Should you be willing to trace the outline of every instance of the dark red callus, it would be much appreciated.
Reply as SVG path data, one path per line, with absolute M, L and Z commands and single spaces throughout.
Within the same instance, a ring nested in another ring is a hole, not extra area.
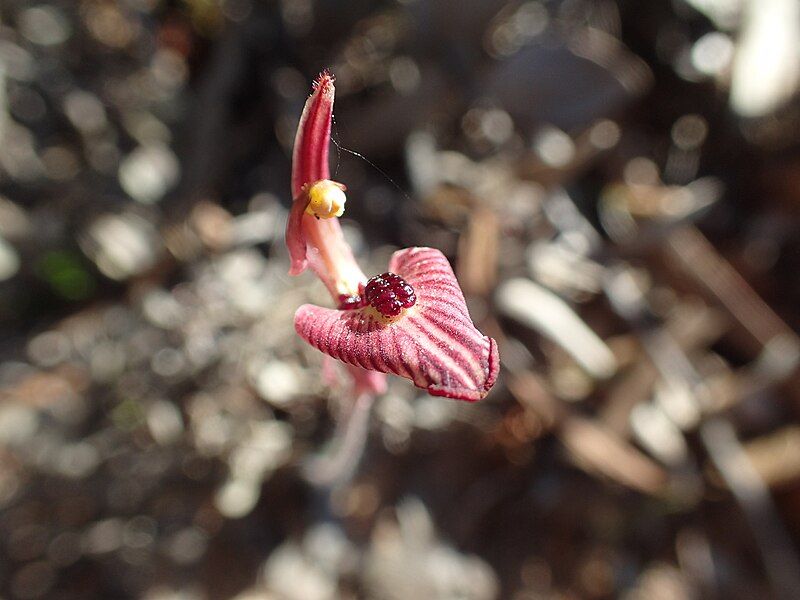
M 401 277 L 394 273 L 387 272 L 380 275 L 373 277 L 367 282 L 364 294 L 365 300 L 385 317 L 393 317 L 399 315 L 404 308 L 409 308 L 415 304 L 416 298 L 413 288 Z
M 343 294 L 338 297 L 338 309 L 343 310 L 349 310 L 361 308 L 367 306 L 368 302 L 364 299 L 365 291 L 364 284 L 359 284 L 359 293 L 352 295 L 347 295 Z

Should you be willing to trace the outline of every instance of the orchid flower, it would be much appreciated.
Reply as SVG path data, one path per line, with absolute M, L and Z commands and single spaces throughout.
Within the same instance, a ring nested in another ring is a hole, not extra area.
M 430 248 L 409 248 L 398 251 L 392 257 L 388 272 L 368 279 L 360 268 L 343 236 L 338 218 L 343 214 L 346 200 L 345 186 L 330 180 L 328 153 L 335 88 L 333 75 L 323 72 L 314 83 L 313 91 L 306 103 L 298 127 L 293 154 L 292 185 L 293 203 L 287 224 L 286 239 L 291 261 L 290 274 L 299 274 L 309 266 L 324 283 L 336 304 L 335 309 L 311 305 L 301 305 L 294 317 L 295 328 L 303 339 L 327 355 L 348 364 L 358 390 L 380 392 L 385 383 L 381 372 L 403 376 L 433 395 L 472 401 L 482 399 L 494 384 L 499 368 L 497 343 L 476 329 L 468 313 L 464 297 L 449 263 L 440 251 Z

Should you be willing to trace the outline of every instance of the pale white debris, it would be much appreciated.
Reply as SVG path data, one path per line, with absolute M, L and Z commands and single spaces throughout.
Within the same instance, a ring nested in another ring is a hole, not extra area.
M 622 132 L 619 126 L 615 121 L 608 119 L 602 119 L 594 123 L 589 133 L 589 140 L 592 145 L 599 150 L 607 150 L 612 148 L 617 145 L 621 137 Z
M 62 445 L 56 449 L 51 457 L 52 465 L 53 470 L 62 476 L 73 479 L 84 479 L 93 472 L 99 466 L 101 459 L 99 452 L 93 445 L 88 442 L 78 442 Z
M 800 362 L 800 347 L 796 336 L 789 334 L 778 334 L 767 342 L 759 355 L 755 364 L 755 371 L 761 376 L 772 381 L 781 381 L 793 373 Z
M 574 158 L 576 149 L 574 143 L 569 135 L 560 129 L 554 126 L 549 125 L 541 128 L 534 137 L 532 144 L 532 148 L 540 160 L 546 165 L 553 168 L 562 168 L 568 165 Z
M 11 278 L 18 272 L 20 265 L 20 259 L 19 255 L 14 247 L 2 238 L 0 236 L 0 282 Z
M 72 90 L 65 97 L 63 103 L 65 113 L 74 127 L 85 134 L 97 134 L 105 128 L 108 122 L 106 112 L 102 103 L 98 97 L 91 93 L 83 90 Z
M 336 584 L 323 569 L 303 553 L 301 547 L 294 542 L 286 542 L 272 553 L 263 568 L 263 574 L 266 586 L 284 600 L 333 600 L 336 596 Z
M 156 400 L 150 404 L 146 417 L 146 421 L 151 435 L 156 442 L 161 445 L 168 445 L 177 441 L 183 432 L 184 428 L 183 419 L 180 411 L 175 404 L 166 400 Z
M 253 378 L 254 385 L 259 395 L 265 400 L 274 406 L 284 408 L 291 405 L 304 388 L 301 370 L 297 365 L 279 360 L 272 360 L 261 366 L 253 369 L 254 373 Z
M 708 17 L 719 29 L 728 30 L 735 28 L 739 23 L 746 0 L 683 0 L 688 4 Z
M 656 384 L 654 392 L 654 402 L 666 416 L 682 430 L 689 430 L 695 427 L 701 418 L 701 411 L 692 389 L 687 385 L 677 381 L 660 379 Z
M 86 233 L 79 240 L 82 249 L 92 259 L 103 274 L 115 280 L 124 280 L 149 268 L 154 264 L 160 246 L 158 234 L 152 224 L 134 213 L 124 213 L 119 215 L 106 214 L 98 217 L 89 227 Z
M 633 433 L 637 441 L 655 457 L 667 466 L 678 466 L 686 462 L 689 453 L 687 444 L 680 430 L 659 407 L 651 403 L 643 403 L 636 406 L 632 411 L 630 417 L 630 422 Z
M 270 273 L 266 262 L 262 255 L 252 249 L 241 249 L 224 255 L 214 262 L 215 274 L 222 283 L 220 300 L 230 303 L 241 314 L 255 318 L 263 315 L 274 295 L 274 273 Z M 211 285 L 219 285 L 218 281 Z
M 29 8 L 20 13 L 18 24 L 20 32 L 25 38 L 34 43 L 43 46 L 48 46 L 60 44 L 66 41 L 71 36 L 71 28 L 67 18 L 56 6 L 42 5 Z
M 123 524 L 121 519 L 117 518 L 110 518 L 96 522 L 88 528 L 83 537 L 83 546 L 86 551 L 93 554 L 102 554 L 112 552 L 121 546 L 123 533 Z
M 161 288 L 153 288 L 144 295 L 141 308 L 144 315 L 150 322 L 159 327 L 165 329 L 172 329 L 185 322 L 188 317 L 186 308 L 176 299 L 175 295 Z
M 217 492 L 214 499 L 214 504 L 222 515 L 227 518 L 234 519 L 245 516 L 250 513 L 257 503 L 260 496 L 260 482 L 247 479 L 228 479 Z
M 248 479 L 260 482 L 288 460 L 291 451 L 293 435 L 292 427 L 286 423 L 278 421 L 250 423 L 248 434 L 231 454 L 228 461 L 232 476 L 239 479 Z
M 735 46 L 733 40 L 725 33 L 714 31 L 701 36 L 692 46 L 690 54 L 692 67 L 700 73 L 709 77 L 718 78 L 728 73 L 733 61 Z
M 461 553 L 438 539 L 432 519 L 425 506 L 415 497 L 403 501 L 397 508 L 397 524 L 387 520 L 380 521 L 374 530 L 372 543 L 365 561 L 364 578 L 369 597 L 402 600 L 409 598 L 424 598 L 432 600 L 488 600 L 497 597 L 498 589 L 497 578 L 491 568 L 478 557 Z
M 388 72 L 390 80 L 393 86 L 400 94 L 405 95 L 411 94 L 418 88 L 421 81 L 421 76 L 419 68 L 416 62 L 411 57 L 405 56 L 401 56 L 392 60 L 389 66 Z
M 407 442 L 414 426 L 415 412 L 409 399 L 398 394 L 389 393 L 382 396 L 378 401 L 375 408 L 375 414 L 383 424 L 382 433 L 385 441 L 391 446 Z
M 0 195 L 0 236 L 9 240 L 14 241 L 30 235 L 33 227 L 33 223 L 25 210 L 7 198 Z
M 170 148 L 160 143 L 153 143 L 139 147 L 124 158 L 119 168 L 119 180 L 120 184 L 127 194 L 136 200 L 143 203 L 153 203 L 159 200 L 177 183 L 180 173 L 180 167 L 177 158 Z
M 527 250 L 527 259 L 529 268 L 534 277 L 548 287 L 562 293 L 573 295 L 579 292 L 594 294 L 599 292 L 602 288 L 603 267 L 598 263 L 573 250 L 565 244 L 546 242 L 533 242 Z
M 795 0 L 748 0 L 744 14 L 740 39 L 734 61 L 730 98 L 730 104 L 734 111 L 745 117 L 759 117 L 768 115 L 783 105 L 796 91 L 800 77 L 800 3 Z
M 655 562 L 648 566 L 646 570 L 637 578 L 635 585 L 621 595 L 622 600 L 648 600 L 685 599 L 698 597 L 699 593 L 691 584 L 684 573 L 673 565 L 665 562 Z
M 422 131 L 417 131 L 412 133 L 407 137 L 405 149 L 406 164 L 408 165 L 409 176 L 413 187 L 417 194 L 424 197 L 432 193 L 442 178 L 439 167 L 440 160 L 435 138 L 430 132 Z
M 16 404 L 6 403 L 0 407 L 0 444 L 7 445 L 12 445 L 24 442 L 30 438 L 36 432 L 39 427 L 39 417 L 36 411 L 29 407 Z
M 157 585 L 145 592 L 141 600 L 207 600 L 207 596 L 202 590 L 192 586 L 182 589 L 173 589 L 167 586 L 161 585 Z
M 275 202 L 262 209 L 252 210 L 235 218 L 233 222 L 233 243 L 238 246 L 248 246 L 268 242 L 281 235 L 285 226 L 285 211 Z
M 36 180 L 45 173 L 45 167 L 36 150 L 36 139 L 29 129 L 9 119 L 4 121 L 1 108 L 0 110 L 0 138 L 2 142 L 0 146 L 0 167 L 12 178 L 23 182 Z M 2 70 L 0 70 L 0 107 L 5 102 L 2 87 Z
M 341 573 L 354 573 L 358 566 L 358 552 L 354 545 L 349 541 L 340 527 L 328 522 L 314 525 L 304 537 L 303 548 L 307 556 L 315 564 L 322 569 L 331 577 L 335 577 Z
M 508 316 L 518 320 L 555 342 L 571 355 L 576 362 L 595 378 L 604 379 L 611 377 L 617 371 L 617 361 L 610 349 L 561 298 L 550 291 L 528 279 L 514 278 L 503 283 L 498 289 L 496 296 L 499 309 Z
M 6 76 L 19 81 L 30 81 L 34 79 L 37 71 L 37 66 L 36 61 L 30 52 L 8 40 L 0 40 L 0 80 Z
M 417 398 L 415 405 L 415 412 L 414 423 L 417 428 L 433 431 L 443 429 L 450 424 L 457 412 L 459 407 L 458 403 L 448 402 L 441 402 L 436 398 L 428 395 L 424 395 Z
M 196 526 L 189 526 L 178 531 L 170 537 L 167 543 L 166 551 L 170 558 L 178 564 L 187 565 L 192 564 L 201 559 L 205 552 L 208 545 L 208 535 Z

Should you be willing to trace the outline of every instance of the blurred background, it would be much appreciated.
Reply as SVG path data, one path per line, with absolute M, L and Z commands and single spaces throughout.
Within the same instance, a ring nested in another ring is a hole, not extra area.
M 415 599 L 800 598 L 800 340 L 800 105 L 796 97 L 800 58 L 800 4 L 794 0 L 355 0 L 2 0 L 0 19 L 0 597 L 26 599 L 324 600 L 338 598 Z M 435 398 L 394 377 L 369 416 L 366 447 L 352 477 L 333 487 L 309 481 L 308 461 L 326 455 L 353 402 L 345 382 L 323 382 L 321 355 L 296 338 L 291 319 L 298 304 L 330 302 L 312 274 L 290 279 L 284 240 L 293 134 L 312 79 L 325 67 L 338 77 L 331 167 L 350 192 L 343 226 L 369 276 L 382 272 L 394 248 L 433 245 L 452 259 L 478 328 L 499 340 L 503 371 L 492 393 L 477 405 Z

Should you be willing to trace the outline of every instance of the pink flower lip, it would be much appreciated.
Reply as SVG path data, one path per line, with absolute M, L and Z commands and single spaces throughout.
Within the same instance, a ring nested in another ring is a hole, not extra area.
M 394 317 L 386 318 L 371 306 L 336 310 L 312 305 L 302 305 L 295 314 L 295 327 L 299 335 L 322 352 L 343 362 L 369 370 L 390 373 L 410 379 L 416 385 L 434 395 L 470 401 L 482 400 L 494 384 L 499 370 L 499 360 L 496 341 L 478 332 L 469 316 L 463 295 L 448 261 L 440 251 L 430 248 L 409 248 L 396 252 L 392 257 L 389 270 L 403 278 L 414 290 L 417 302 Z

